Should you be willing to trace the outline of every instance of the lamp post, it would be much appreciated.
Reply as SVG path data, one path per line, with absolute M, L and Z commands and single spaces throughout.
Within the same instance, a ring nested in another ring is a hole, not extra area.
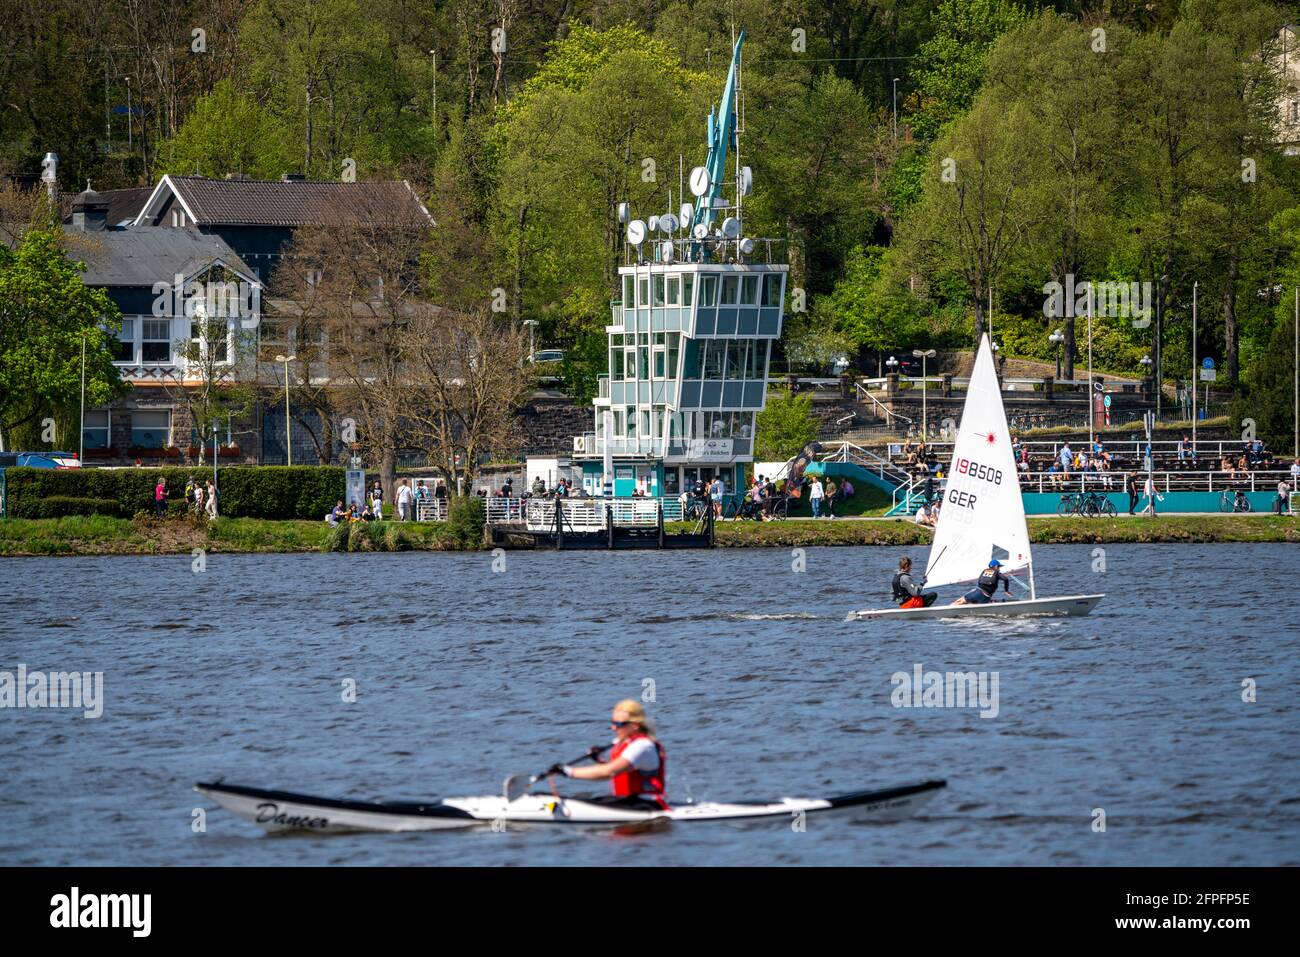
M 1062 345 L 1065 340 L 1063 330 L 1058 328 L 1049 337 L 1049 341 L 1056 345 L 1056 377 L 1059 381 L 1061 374 L 1061 367 L 1062 355 L 1061 351 Z
M 1092 339 L 1092 321 L 1094 305 L 1095 286 L 1089 281 L 1088 289 L 1087 335 L 1088 351 L 1088 372 L 1087 401 L 1089 425 L 1089 449 L 1094 448 L 1095 401 L 1093 393 L 1094 389 L 1093 372 Z
M 927 350 L 913 350 L 913 356 L 918 357 L 922 359 L 923 369 L 922 381 L 923 387 L 923 411 L 922 440 L 928 439 L 927 383 L 926 366 L 926 359 L 935 357 L 938 353 L 933 349 Z
M 1195 458 L 1197 422 L 1197 343 L 1196 339 L 1197 331 L 1197 297 L 1199 281 L 1194 281 L 1193 286 L 1192 321 L 1191 358 L 1190 383 L 1191 391 L 1192 443 L 1193 458 Z M 1208 402 L 1208 385 L 1207 387 L 1207 404 Z
M 892 127 L 893 139 L 897 142 L 897 86 L 898 78 L 894 77 L 892 81 L 892 90 L 893 116 Z
M 535 327 L 538 325 L 538 321 L 533 319 L 523 320 L 523 324 L 528 327 L 529 337 L 529 361 L 532 361 L 535 353 L 534 332 Z
M 893 374 L 899 365 L 899 361 L 895 357 L 891 355 L 885 363 L 886 367 L 890 368 L 890 373 Z
M 275 361 L 284 363 L 286 426 L 286 441 L 287 465 L 292 466 L 290 415 L 290 392 L 288 363 L 296 359 L 296 355 L 286 356 L 277 354 Z
M 79 464 L 84 464 L 84 416 L 85 394 L 85 373 L 86 351 L 86 335 L 83 331 L 82 337 L 81 364 L 80 422 L 79 428 L 80 438 L 78 460 Z

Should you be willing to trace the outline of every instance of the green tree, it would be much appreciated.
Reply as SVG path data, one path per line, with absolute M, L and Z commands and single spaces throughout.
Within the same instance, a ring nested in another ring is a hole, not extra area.
M 787 390 L 773 390 L 768 393 L 765 408 L 756 415 L 754 454 L 756 461 L 785 461 L 796 454 L 817 437 L 817 421 L 812 412 L 812 396 L 807 393 L 792 393 Z
M 107 403 L 126 392 L 108 346 L 113 332 L 120 330 L 121 314 L 106 292 L 86 286 L 81 275 L 85 264 L 71 262 L 62 248 L 62 233 L 55 228 L 26 231 L 15 250 L 0 243 L 0 448 L 11 431 L 47 417 L 56 418 L 79 404 L 81 393 L 81 360 L 83 337 L 85 344 L 86 403 L 89 408 Z
M 934 15 L 934 35 L 920 46 L 919 59 L 924 65 L 915 76 L 921 106 L 915 118 L 915 131 L 924 139 L 935 139 L 944 126 L 961 115 L 972 105 L 984 79 L 986 59 L 997 37 L 1028 19 L 1024 8 L 1008 0 L 943 0 Z
M 175 137 L 168 145 L 165 164 L 167 172 L 182 174 L 198 173 L 215 178 L 234 172 L 246 173 L 256 179 L 277 179 L 282 173 L 299 167 L 299 160 L 294 153 L 290 129 L 248 95 L 237 92 L 230 81 L 223 80 L 197 102 Z

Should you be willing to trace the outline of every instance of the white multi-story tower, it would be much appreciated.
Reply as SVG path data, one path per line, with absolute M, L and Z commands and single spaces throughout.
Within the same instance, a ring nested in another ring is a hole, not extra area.
M 740 203 L 751 187 L 751 172 L 736 161 L 732 181 L 726 181 L 728 151 L 736 146 L 736 102 L 743 32 L 737 40 L 722 103 L 708 118 L 708 164 L 691 171 L 691 190 L 697 199 L 673 213 L 627 222 L 626 264 L 620 267 L 621 299 L 614 300 L 608 334 L 609 365 L 595 400 L 595 430 L 575 439 L 575 458 L 582 462 L 584 486 L 591 493 L 674 495 L 699 479 L 721 475 L 729 493 L 742 482 L 744 464 L 752 462 L 756 412 L 764 407 L 772 345 L 781 333 L 787 265 L 782 241 L 744 238 Z M 722 198 L 724 184 L 735 188 L 734 203 Z M 631 218 L 624 205 L 619 219 Z

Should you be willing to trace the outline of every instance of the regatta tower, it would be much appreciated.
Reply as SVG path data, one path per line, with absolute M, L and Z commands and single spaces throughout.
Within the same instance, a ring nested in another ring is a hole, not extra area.
M 694 201 L 644 221 L 632 218 L 626 202 L 617 211 L 626 235 L 624 262 L 619 269 L 621 298 L 613 301 L 608 336 L 608 374 L 600 377 L 593 432 L 575 437 L 574 460 L 582 465 L 584 488 L 592 494 L 674 496 L 698 480 L 720 475 L 730 493 L 743 484 L 745 463 L 752 463 L 756 413 L 764 407 L 772 343 L 781 335 L 787 266 L 784 241 L 745 237 L 741 213 L 743 198 L 752 189 L 752 172 L 739 164 L 737 110 L 743 34 L 737 39 L 721 105 L 707 117 L 707 164 L 691 171 L 689 182 Z M 729 152 L 734 157 L 731 177 L 727 177 Z M 734 191 L 732 202 L 722 195 L 727 186 Z

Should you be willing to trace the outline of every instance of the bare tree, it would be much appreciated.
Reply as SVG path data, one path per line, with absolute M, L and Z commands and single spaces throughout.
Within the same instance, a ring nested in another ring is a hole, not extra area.
M 411 437 L 429 449 L 431 461 L 453 489 L 459 477 L 468 490 L 481 457 L 502 457 L 519 449 L 520 432 L 516 413 L 532 389 L 531 376 L 523 372 L 528 351 L 526 334 L 506 319 L 495 315 L 484 305 L 464 313 L 435 308 L 416 312 L 411 318 L 405 357 L 406 374 L 402 390 L 404 413 Z

